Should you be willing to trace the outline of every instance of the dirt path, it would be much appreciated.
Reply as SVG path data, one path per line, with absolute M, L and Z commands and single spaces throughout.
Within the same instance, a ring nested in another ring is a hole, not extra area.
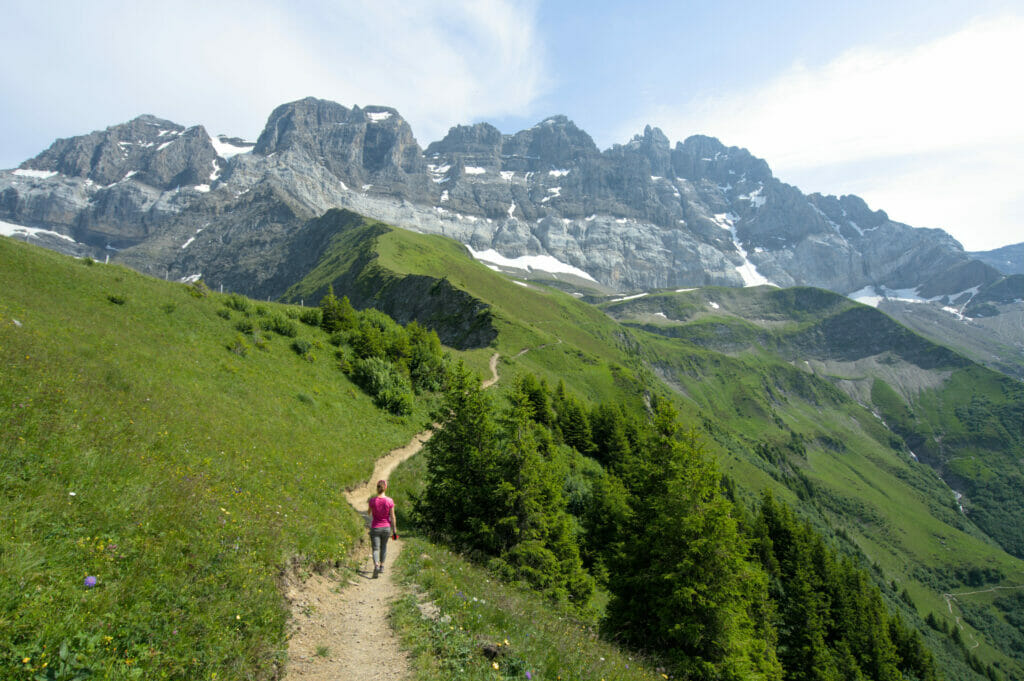
M 286 585 L 286 596 L 292 608 L 292 633 L 289 643 L 285 681 L 305 680 L 316 681 L 379 681 L 404 679 L 409 676 L 408 659 L 387 621 L 390 604 L 402 595 L 401 587 L 392 579 L 391 570 L 403 547 L 401 540 L 388 542 L 386 568 L 378 578 L 372 578 L 372 564 L 367 541 L 355 549 L 362 555 L 358 569 L 331 576 L 313 575 L 305 581 L 295 580 Z M 387 479 L 398 464 L 417 453 L 433 433 L 429 429 L 416 435 L 408 445 L 391 451 L 376 462 L 372 476 L 363 485 L 346 493 L 346 498 L 355 509 L 365 514 L 367 502 L 378 479 Z M 497 366 L 499 356 L 496 352 L 490 359 L 491 378 L 481 383 L 485 389 L 498 381 Z

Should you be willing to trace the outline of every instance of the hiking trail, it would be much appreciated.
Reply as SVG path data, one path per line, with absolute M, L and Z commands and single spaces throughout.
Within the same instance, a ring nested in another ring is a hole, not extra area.
M 404 679 L 409 677 L 409 659 L 387 621 L 390 604 L 404 594 L 402 587 L 392 579 L 392 568 L 403 547 L 401 540 L 388 542 L 385 570 L 374 580 L 368 541 L 359 542 L 353 553 L 360 558 L 356 570 L 344 568 L 331 575 L 314 574 L 304 581 L 296 577 L 286 580 L 285 595 L 291 606 L 292 616 L 285 681 L 307 680 L 386 681 Z M 347 500 L 356 510 L 365 515 L 368 498 L 374 493 L 377 479 L 386 479 L 399 464 L 417 453 L 433 433 L 430 429 L 417 434 L 406 446 L 395 449 L 376 461 L 370 480 L 345 494 Z M 497 365 L 499 354 L 495 352 L 490 359 L 491 377 L 481 384 L 484 389 L 498 381 Z

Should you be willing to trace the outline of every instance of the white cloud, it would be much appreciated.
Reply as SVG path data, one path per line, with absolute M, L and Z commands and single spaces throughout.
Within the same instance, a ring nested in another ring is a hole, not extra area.
M 204 124 L 213 132 L 252 137 L 258 134 L 271 110 L 278 104 L 308 96 L 334 100 L 346 106 L 380 104 L 397 107 L 423 144 L 439 138 L 450 125 L 528 107 L 547 85 L 534 5 L 510 0 L 453 0 L 439 5 L 425 0 L 382 0 L 342 3 L 325 0 L 208 3 L 192 0 L 161 6 L 115 0 L 73 4 L 42 0 L 16 5 L 0 31 L 8 54 L 23 55 L 18 67 L 0 73 L 6 104 L 0 122 L 24 138 L 30 120 L 43 136 L 31 153 L 43 149 L 58 135 L 80 134 L 148 112 L 186 124 Z M 0 137 L 0 149 L 18 146 Z
M 678 139 L 697 132 L 714 135 L 727 144 L 743 146 L 769 162 L 778 176 L 808 191 L 861 194 L 873 207 L 885 209 L 893 218 L 918 226 L 943 227 L 971 248 L 986 248 L 1021 240 L 1020 217 L 1007 207 L 1022 200 L 1018 160 L 1024 153 L 1024 97 L 1014 75 L 1024 60 L 1024 18 L 1010 16 L 973 23 L 956 33 L 913 48 L 875 47 L 855 49 L 822 66 L 795 65 L 787 72 L 753 90 L 693 100 L 684 112 L 663 110 L 649 116 Z M 934 167 L 937 156 L 945 165 Z

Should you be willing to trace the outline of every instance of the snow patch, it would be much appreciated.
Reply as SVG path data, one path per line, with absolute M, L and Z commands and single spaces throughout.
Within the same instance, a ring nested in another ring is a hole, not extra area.
M 373 185 L 371 184 L 363 184 L 362 187 L 362 191 L 365 192 L 370 189 Z
M 170 140 L 162 143 L 157 147 L 157 151 L 161 151 L 167 147 L 174 142 L 177 138 L 173 139 L 175 140 Z
M 366 112 L 367 118 L 372 122 L 379 122 L 384 121 L 388 119 L 392 116 L 392 112 L 385 111 L 383 112 Z
M 763 183 L 759 183 L 758 189 L 747 194 L 737 197 L 742 200 L 750 201 L 754 208 L 758 209 L 764 206 L 766 202 L 766 197 L 762 195 L 763 189 Z
M 193 187 L 194 190 L 201 193 L 206 193 L 210 192 L 211 188 L 209 184 L 201 184 Z
M 548 171 L 548 175 L 556 178 L 563 177 L 569 174 L 571 171 L 567 169 L 556 169 Z
M 20 168 L 13 171 L 14 176 L 29 177 L 39 179 L 46 179 L 58 175 L 59 173 L 55 171 L 49 171 L 29 169 L 20 169 Z
M 179 279 L 179 283 L 189 284 L 194 283 L 202 278 L 202 273 L 197 273 L 199 274 L 194 274 L 183 277 Z
M 444 190 L 441 195 L 440 200 L 441 202 L 445 202 L 449 201 L 449 194 L 448 190 Z
M 214 149 L 216 154 L 222 158 L 227 159 L 239 154 L 250 152 L 255 147 L 255 143 L 242 146 L 237 146 L 222 140 L 218 137 L 209 136 L 210 142 Z
M 863 288 L 848 294 L 847 297 L 857 302 L 877 308 L 880 303 L 885 297 L 878 295 L 873 286 L 867 286 Z
M 515 258 L 510 258 L 503 256 L 494 249 L 489 249 L 482 251 L 475 251 L 471 246 L 466 246 L 473 258 L 489 265 L 493 269 L 498 270 L 499 267 L 504 267 L 532 271 L 536 270 L 551 273 L 562 273 L 571 274 L 595 282 L 597 281 L 583 270 L 562 262 L 549 255 L 538 255 L 522 256 Z
M 709 306 L 710 306 L 714 309 L 720 309 L 720 305 L 717 303 L 713 301 L 708 301 Z
M 646 291 L 642 293 L 636 294 L 628 296 L 613 299 L 609 302 L 619 302 L 637 299 L 649 295 Z
M 513 201 L 508 209 L 507 213 L 509 218 L 512 218 L 515 210 L 516 209 L 516 205 L 514 201 Z
M 561 187 L 555 187 L 547 189 L 549 195 L 541 199 L 541 203 L 545 203 L 549 201 L 554 198 L 560 197 Z
M 735 226 L 736 216 L 730 213 L 714 214 L 713 221 L 719 226 L 730 231 L 734 246 L 744 262 L 735 268 L 742 278 L 745 287 L 764 285 L 777 286 L 758 272 L 756 266 L 749 260 L 747 252 L 739 241 Z
M 482 167 L 470 166 L 466 166 L 463 171 L 468 175 L 478 175 L 486 173 L 486 169 Z
M 515 175 L 514 171 L 500 171 L 500 175 L 504 181 L 511 181 Z
M 74 239 L 68 236 L 49 230 L 24 226 L 0 221 L 0 235 L 11 237 L 18 235 L 28 237 L 26 238 L 38 237 L 43 235 L 57 237 L 71 242 L 76 243 Z
M 666 315 L 662 312 L 656 312 L 655 311 L 654 316 L 659 317 L 663 319 L 668 319 Z

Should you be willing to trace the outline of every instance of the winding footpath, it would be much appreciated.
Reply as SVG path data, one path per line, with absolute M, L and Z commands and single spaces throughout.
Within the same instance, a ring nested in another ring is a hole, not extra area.
M 285 681 L 336 681 L 378 681 L 407 679 L 409 675 L 409 661 L 387 620 L 390 604 L 404 594 L 392 577 L 391 570 L 403 547 L 400 540 L 389 542 L 386 569 L 377 579 L 372 578 L 372 563 L 367 543 L 360 543 L 356 550 L 362 554 L 358 569 L 340 574 L 337 578 L 315 574 L 303 581 L 293 580 L 286 584 L 286 596 L 292 609 L 292 632 L 289 642 Z M 346 493 L 346 499 L 359 512 L 365 514 L 367 501 L 374 491 L 376 480 L 386 479 L 399 464 L 417 453 L 433 433 L 430 429 L 415 435 L 407 446 L 393 450 L 377 461 L 372 475 L 363 485 Z M 481 384 L 486 389 L 498 381 L 497 366 L 499 356 L 496 352 L 490 359 L 491 378 Z

